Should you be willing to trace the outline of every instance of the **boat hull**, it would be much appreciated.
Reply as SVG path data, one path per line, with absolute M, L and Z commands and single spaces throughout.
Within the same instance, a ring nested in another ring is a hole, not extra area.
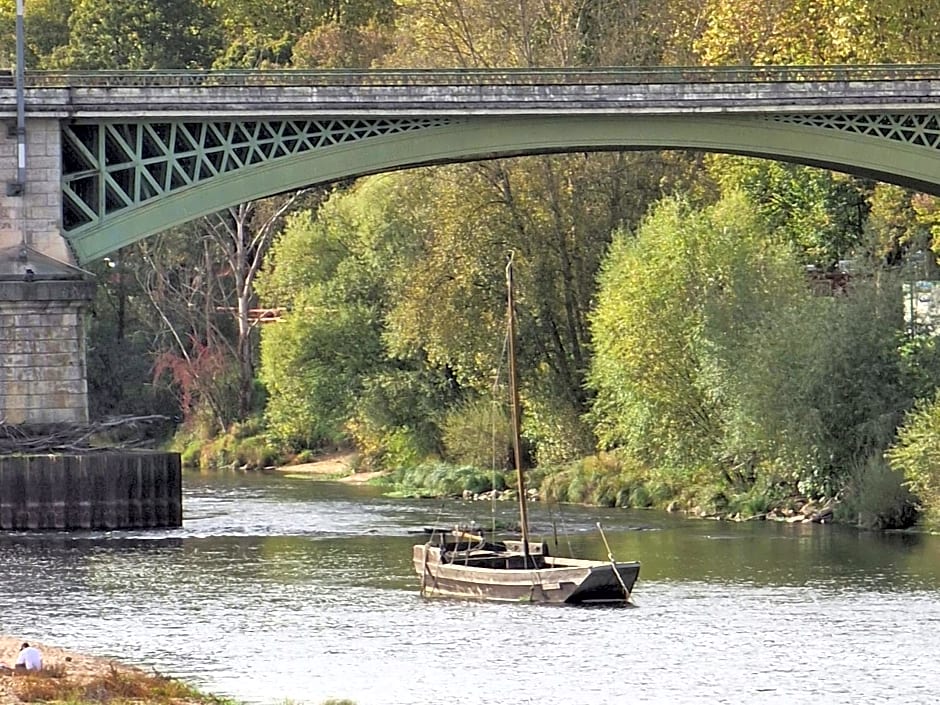
M 540 568 L 495 567 L 501 560 L 488 560 L 489 566 L 472 565 L 472 559 L 466 562 L 441 560 L 441 548 L 431 545 L 415 545 L 413 552 L 413 563 L 421 582 L 422 594 L 427 597 L 447 597 L 507 602 L 527 602 L 551 604 L 623 604 L 627 602 L 638 576 L 640 564 L 636 562 L 614 563 L 544 556 L 540 558 Z M 505 565 L 512 566 L 521 556 L 515 554 L 505 556 Z

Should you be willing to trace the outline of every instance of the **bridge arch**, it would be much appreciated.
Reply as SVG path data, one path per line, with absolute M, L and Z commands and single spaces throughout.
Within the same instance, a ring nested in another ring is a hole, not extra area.
M 64 233 L 80 262 L 92 261 L 134 241 L 235 204 L 319 183 L 418 166 L 534 154 L 605 150 L 688 149 L 755 156 L 827 168 L 894 183 L 940 195 L 940 122 L 934 114 L 795 114 L 753 115 L 701 113 L 682 115 L 613 115 L 493 116 L 295 121 L 201 123 L 190 120 L 176 138 L 175 123 L 105 123 L 73 126 L 64 138 L 64 196 L 79 217 Z M 312 129 L 316 134 L 298 142 L 296 133 Z M 152 144 L 163 144 L 166 155 L 154 156 Z M 106 187 L 88 188 L 89 179 Z

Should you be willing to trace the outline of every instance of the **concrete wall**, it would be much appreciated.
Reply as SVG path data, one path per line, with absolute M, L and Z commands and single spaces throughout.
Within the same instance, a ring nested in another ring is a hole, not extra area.
M 87 385 L 85 355 L 84 313 L 94 292 L 94 283 L 87 281 L 0 281 L 0 422 L 7 424 L 68 422 L 83 423 L 88 421 Z
M 150 451 L 105 451 L 98 453 L 66 455 L 0 456 L 0 530 L 99 530 L 170 527 L 178 527 L 182 525 L 181 470 L 179 454 Z

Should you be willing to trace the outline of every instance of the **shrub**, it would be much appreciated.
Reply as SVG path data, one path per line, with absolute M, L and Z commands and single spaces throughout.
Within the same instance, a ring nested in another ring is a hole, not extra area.
M 628 502 L 627 506 L 638 508 L 647 508 L 653 506 L 653 495 L 645 486 L 641 485 L 633 488 L 627 494 Z
M 235 461 L 238 465 L 256 469 L 261 469 L 278 463 L 281 457 L 277 450 L 269 445 L 265 438 L 258 436 L 253 436 L 234 440 L 235 450 Z
M 465 491 L 480 493 L 493 489 L 502 490 L 507 486 L 504 474 L 500 472 L 486 471 L 468 466 L 455 466 L 442 463 L 426 463 L 393 471 L 386 479 L 394 488 L 391 494 L 398 496 L 429 496 L 436 497 L 459 496 Z
M 13 688 L 17 697 L 24 702 L 74 702 L 89 703 L 140 702 L 169 704 L 181 701 L 213 703 L 225 702 L 213 697 L 204 695 L 182 682 L 156 674 L 148 674 L 135 671 L 118 670 L 112 666 L 108 671 L 87 680 L 72 679 L 63 667 L 51 666 L 39 672 L 19 675 L 14 679 Z
M 922 502 L 924 511 L 934 520 L 940 515 L 940 389 L 932 400 L 919 400 L 908 414 L 898 433 L 897 441 L 888 451 L 886 456 L 892 468 L 901 473 L 912 491 Z
M 199 468 L 200 456 L 203 443 L 195 439 L 185 445 L 181 452 L 180 450 L 181 463 L 184 468 Z
M 444 456 L 449 461 L 463 465 L 468 465 L 480 468 L 507 468 L 512 454 L 512 444 L 509 419 L 505 408 L 483 398 L 460 405 L 445 415 L 442 424 L 442 440 L 444 447 Z
M 294 459 L 296 463 L 301 464 L 307 463 L 314 462 L 317 456 L 312 450 L 308 449 L 304 449 L 297 453 Z
M 593 434 L 576 409 L 556 395 L 543 395 L 528 396 L 523 415 L 523 434 L 533 444 L 535 461 L 540 466 L 573 462 L 591 452 L 595 444 Z
M 770 493 L 765 491 L 758 487 L 753 487 L 747 492 L 731 497 L 729 501 L 728 508 L 729 512 L 733 514 L 738 514 L 745 519 L 762 516 L 768 513 L 773 507 L 775 503 Z
M 877 530 L 907 528 L 916 523 L 917 513 L 913 496 L 904 482 L 904 476 L 898 471 L 893 469 L 882 456 L 873 456 L 853 469 L 837 515 L 838 520 L 856 524 L 863 528 Z

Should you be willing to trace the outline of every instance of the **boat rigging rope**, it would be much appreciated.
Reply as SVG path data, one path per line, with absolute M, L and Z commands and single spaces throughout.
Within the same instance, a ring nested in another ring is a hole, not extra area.
M 568 553 L 568 557 L 574 557 L 574 553 L 571 541 L 571 535 L 567 528 L 563 509 L 560 503 L 558 503 L 557 508 L 562 527 L 562 532 L 565 538 L 567 545 Z M 550 501 L 547 503 L 553 528 L 555 545 L 556 549 L 558 545 L 557 531 L 555 531 L 555 516 L 552 507 L 554 503 Z
M 629 600 L 630 592 L 625 583 L 621 575 L 600 522 L 597 522 L 596 525 L 600 533 L 608 552 L 608 557 L 611 563 L 614 572 L 620 584 L 625 596 L 625 600 Z

